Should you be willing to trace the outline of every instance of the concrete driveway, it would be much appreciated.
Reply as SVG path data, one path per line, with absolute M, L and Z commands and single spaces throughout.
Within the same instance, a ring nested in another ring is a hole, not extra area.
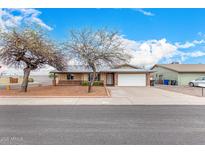
M 190 95 L 195 96 L 202 97 L 202 92 L 204 97 L 205 96 L 205 92 L 204 92 L 203 92 L 201 87 L 194 87 L 184 86 L 180 86 L 164 85 L 155 85 L 156 88 L 159 88 L 164 90 L 173 91 L 179 93 Z M 205 91 L 205 87 L 204 90 Z
M 152 87 L 109 87 L 112 97 L 117 97 L 128 98 L 132 103 L 133 104 L 144 104 L 142 105 L 157 104 L 161 105 L 164 104 L 164 105 L 168 104 L 183 105 L 188 104 L 192 105 L 197 104 L 204 104 L 205 106 L 205 97 L 200 97 L 192 96 L 175 92 L 164 90 Z

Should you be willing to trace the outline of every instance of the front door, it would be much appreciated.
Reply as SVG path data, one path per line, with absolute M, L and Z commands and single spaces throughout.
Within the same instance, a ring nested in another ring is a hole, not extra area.
M 114 74 L 112 73 L 108 73 L 106 76 L 106 84 L 109 85 L 114 85 Z

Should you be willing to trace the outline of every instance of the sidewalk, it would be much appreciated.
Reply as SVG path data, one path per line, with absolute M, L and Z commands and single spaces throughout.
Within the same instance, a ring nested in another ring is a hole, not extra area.
M 162 100 L 154 98 L 156 99 L 153 99 L 149 98 L 145 99 L 143 98 L 139 98 L 136 100 L 132 98 L 126 97 L 111 97 L 109 98 L 0 98 L 0 105 L 205 105 L 205 99 L 203 98 L 197 98 L 197 97 L 193 99 L 180 99 L 177 101 L 170 99 Z

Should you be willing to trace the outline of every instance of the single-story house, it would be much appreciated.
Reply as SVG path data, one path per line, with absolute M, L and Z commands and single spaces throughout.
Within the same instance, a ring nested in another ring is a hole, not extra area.
M 188 84 L 190 81 L 195 79 L 201 76 L 205 76 L 205 64 L 156 64 L 150 69 L 154 71 L 154 72 L 152 75 L 154 79 L 157 83 L 162 83 L 163 80 L 175 80 L 178 86 L 179 85 L 188 85 Z
M 103 84 L 107 86 L 149 86 L 150 84 L 150 73 L 154 71 L 140 68 L 139 67 L 127 64 L 123 64 L 125 65 L 119 65 L 112 68 L 106 69 L 101 69 L 97 70 L 96 82 L 97 81 L 102 81 Z M 72 85 L 77 85 L 81 83 L 83 82 L 81 81 L 89 81 L 92 77 L 92 73 L 91 69 L 87 69 L 84 67 L 80 65 L 70 65 L 66 71 L 50 71 L 52 72 L 49 72 L 54 74 L 54 85 L 59 85 L 63 84 Z
M 16 76 L 1 76 L 0 79 L 0 84 L 13 84 L 22 83 L 23 79 L 22 77 Z
M 0 84 L 9 84 L 22 82 L 22 78 L 17 76 L 10 76 L 2 75 L 0 70 Z M 1 70 L 1 65 L 0 68 Z

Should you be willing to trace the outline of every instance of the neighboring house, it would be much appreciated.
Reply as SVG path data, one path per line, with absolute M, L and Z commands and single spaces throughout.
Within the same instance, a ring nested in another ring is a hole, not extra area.
M 125 65 L 120 65 L 113 68 L 107 69 L 103 69 L 97 70 L 97 75 L 96 80 L 99 81 L 103 82 L 104 85 L 111 86 L 149 86 L 150 84 L 150 73 L 154 71 L 139 68 L 139 67 L 127 64 L 123 64 Z M 92 71 L 89 69 L 85 69 L 83 66 L 79 65 L 69 65 L 67 71 L 62 72 L 56 71 L 49 72 L 54 74 L 54 85 L 60 85 L 64 84 L 71 85 L 80 85 L 82 81 L 88 81 L 92 78 L 91 73 L 92 75 Z
M 13 76 L 9 75 L 4 74 L 6 73 L 1 72 L 1 70 L 0 71 L 0 84 L 7 85 L 8 84 L 12 84 L 21 83 L 23 79 L 21 79 L 23 78 L 16 75 L 11 75 Z M 0 69 L 2 68 L 0 65 Z
M 156 71 L 153 73 L 153 77 L 156 82 L 161 83 L 162 83 L 163 80 L 175 80 L 177 81 L 177 85 L 188 85 L 190 81 L 195 79 L 201 76 L 205 76 L 205 64 L 157 64 L 153 66 L 151 70 Z
M 22 77 L 14 76 L 1 76 L 0 79 L 0 84 L 12 84 L 21 83 L 23 79 Z

